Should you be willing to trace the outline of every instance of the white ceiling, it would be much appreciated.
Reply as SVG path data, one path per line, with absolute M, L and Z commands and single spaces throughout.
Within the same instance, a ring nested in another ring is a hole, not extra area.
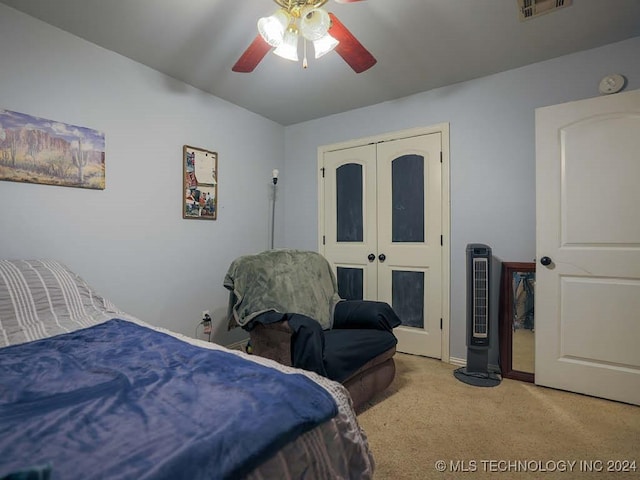
M 257 18 L 273 13 L 277 7 L 271 0 L 1 0 L 5 4 L 60 28 L 284 125 L 289 125 L 479 77 L 640 35 L 640 0 L 574 0 L 573 5 L 525 22 L 519 22 L 517 0 L 370 0 L 343 5 L 330 0 L 327 6 L 379 61 L 374 67 L 358 75 L 334 52 L 318 60 L 309 58 L 309 69 L 271 54 L 267 55 L 253 73 L 234 73 L 230 69 L 255 36 Z

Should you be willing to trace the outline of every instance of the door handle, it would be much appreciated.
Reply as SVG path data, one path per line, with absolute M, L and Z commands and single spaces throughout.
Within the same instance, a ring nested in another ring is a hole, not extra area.
M 547 256 L 543 256 L 540 260 L 540 263 L 544 266 L 548 266 L 552 263 L 552 259 L 551 258 Z
M 386 258 L 385 254 L 380 254 L 378 257 L 378 258 L 380 262 L 384 262 L 386 259 Z
M 372 253 L 370 253 L 367 258 L 368 258 L 369 262 L 373 262 L 375 259 L 375 255 Z

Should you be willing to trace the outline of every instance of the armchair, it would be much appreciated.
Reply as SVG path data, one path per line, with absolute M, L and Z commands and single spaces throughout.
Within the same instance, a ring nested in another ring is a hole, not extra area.
M 384 302 L 343 300 L 338 296 L 335 277 L 327 260 L 316 252 L 282 249 L 240 257 L 231 264 L 224 281 L 224 286 L 230 290 L 229 313 L 229 328 L 240 326 L 249 332 L 253 354 L 273 359 L 283 364 L 309 370 L 342 383 L 350 393 L 355 408 L 358 412 L 372 396 L 388 387 L 395 375 L 394 353 L 397 340 L 392 330 L 400 324 L 400 320 L 390 306 Z

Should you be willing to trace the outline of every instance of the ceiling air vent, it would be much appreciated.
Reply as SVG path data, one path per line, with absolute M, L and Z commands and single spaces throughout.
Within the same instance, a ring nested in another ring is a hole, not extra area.
M 572 0 L 517 0 L 519 9 L 519 17 L 521 21 L 528 20 L 547 13 L 553 12 L 559 9 L 572 5 Z

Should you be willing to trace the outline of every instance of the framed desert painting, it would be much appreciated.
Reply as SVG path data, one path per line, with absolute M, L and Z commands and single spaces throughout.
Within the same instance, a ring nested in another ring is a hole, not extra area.
M 8 110 L 0 109 L 0 180 L 97 189 L 105 189 L 105 137 L 103 133 L 93 129 L 46 119 Z
M 213 220 L 217 219 L 218 199 L 218 154 L 214 152 L 186 145 L 183 148 L 183 185 L 184 189 L 183 208 L 183 218 L 194 219 L 206 219 Z

